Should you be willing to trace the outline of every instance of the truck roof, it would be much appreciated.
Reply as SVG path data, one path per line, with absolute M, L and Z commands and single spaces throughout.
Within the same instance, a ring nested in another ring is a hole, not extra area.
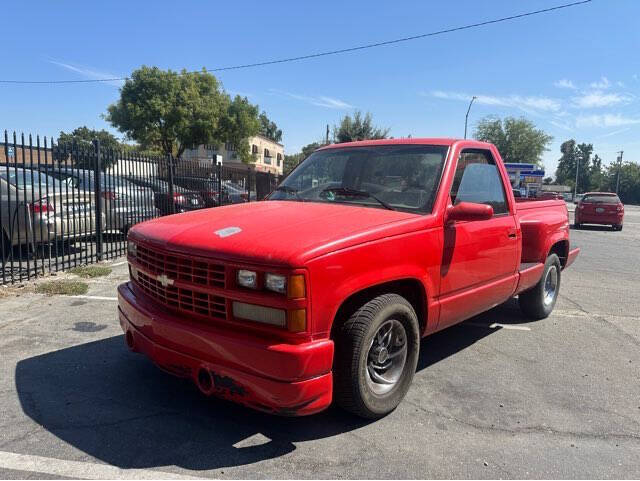
M 321 150 L 337 148 L 352 147 L 381 146 L 379 145 L 405 145 L 409 144 L 422 145 L 437 145 L 450 146 L 457 142 L 463 141 L 471 144 L 475 144 L 479 147 L 486 147 L 491 144 L 474 140 L 454 138 L 396 138 L 394 139 L 367 140 L 334 144 L 330 144 L 322 147 L 316 150 Z

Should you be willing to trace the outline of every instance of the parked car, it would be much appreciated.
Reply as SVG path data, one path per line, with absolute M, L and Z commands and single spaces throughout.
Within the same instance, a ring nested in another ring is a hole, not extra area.
M 190 191 L 195 191 L 204 199 L 206 207 L 213 207 L 230 203 L 229 195 L 227 190 L 223 185 L 222 192 L 222 198 L 220 198 L 218 190 L 219 187 L 217 179 L 212 178 L 208 179 L 200 177 L 180 176 L 176 176 L 174 179 L 174 185 L 178 185 Z
M 252 201 L 256 201 L 256 192 L 257 191 L 253 190 L 248 193 L 246 188 L 242 185 L 232 181 L 228 180 L 223 182 L 223 188 L 227 194 L 229 199 L 229 203 L 238 203 Z
M 578 204 L 581 199 L 583 198 L 584 194 L 576 194 L 574 197 L 574 204 Z
M 97 225 L 95 214 L 90 207 L 91 200 L 85 193 L 72 191 L 71 195 L 65 194 L 66 185 L 43 173 L 31 169 L 0 166 L 0 210 L 2 250 L 5 259 L 10 248 L 21 244 L 33 247 L 37 244 L 76 239 L 89 236 L 95 233 Z
M 109 230 L 126 232 L 133 224 L 156 217 L 160 214 L 155 206 L 153 190 L 131 183 L 120 177 L 108 174 L 100 173 L 101 209 L 105 216 L 105 228 Z M 91 194 L 95 192 L 96 186 L 94 171 L 65 167 L 48 167 L 46 171 L 49 175 L 67 183 L 77 191 Z
M 547 200 L 554 199 L 564 200 L 564 198 L 562 194 L 557 192 L 545 191 L 541 191 L 537 194 L 536 198 L 543 200 Z
M 145 354 L 166 371 L 192 380 L 205 395 L 217 395 L 260 410 L 285 415 L 306 415 L 326 409 L 333 400 L 345 409 L 366 418 L 376 418 L 391 412 L 408 392 L 417 364 L 421 337 L 449 327 L 517 296 L 522 312 L 530 319 L 546 318 L 557 301 L 562 270 L 572 264 L 580 250 L 570 247 L 567 205 L 559 200 L 515 201 L 506 169 L 495 146 L 478 141 L 442 139 L 390 139 L 332 145 L 319 149 L 301 163 L 265 201 L 162 218 L 136 225 L 129 233 L 128 258 L 131 280 L 119 286 L 119 317 L 129 349 Z
M 167 215 L 173 213 L 179 213 L 199 209 L 205 207 L 205 201 L 197 192 L 191 191 L 178 185 L 173 185 L 173 212 L 171 209 L 171 203 L 169 199 L 170 187 L 168 182 L 157 178 L 145 178 L 130 176 L 124 178 L 131 183 L 151 189 L 154 193 L 154 203 L 161 215 Z
M 618 194 L 605 192 L 590 192 L 584 194 L 577 206 L 575 212 L 575 225 L 578 229 L 583 224 L 590 224 L 611 225 L 613 229 L 621 231 L 623 227 L 624 211 L 624 206 L 617 195 Z

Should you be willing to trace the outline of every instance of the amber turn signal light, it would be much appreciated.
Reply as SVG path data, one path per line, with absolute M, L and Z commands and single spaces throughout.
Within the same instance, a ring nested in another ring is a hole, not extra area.
M 302 332 L 306 330 L 306 309 L 296 309 L 288 311 L 287 327 L 288 331 L 293 332 Z
M 305 280 L 304 275 L 299 274 L 290 276 L 288 284 L 287 293 L 288 298 L 293 299 L 305 297 L 306 291 Z

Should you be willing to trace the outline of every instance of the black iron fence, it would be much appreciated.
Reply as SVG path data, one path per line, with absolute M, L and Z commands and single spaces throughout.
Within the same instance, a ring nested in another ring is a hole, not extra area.
M 152 218 L 194 210 L 263 199 L 277 185 L 278 177 L 270 173 L 257 172 L 248 166 L 219 165 L 208 159 L 196 160 L 175 159 L 171 156 L 143 156 L 135 152 L 101 147 L 99 142 L 79 144 L 57 144 L 51 139 L 13 134 L 11 138 L 6 131 L 0 142 L 0 284 L 8 284 L 28 280 L 50 271 L 62 270 L 124 255 L 126 251 L 126 233 L 131 226 Z

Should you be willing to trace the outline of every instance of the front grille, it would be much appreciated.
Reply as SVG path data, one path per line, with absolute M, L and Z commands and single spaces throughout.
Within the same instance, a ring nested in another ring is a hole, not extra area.
M 142 269 L 153 274 L 164 275 L 171 279 L 185 281 L 200 286 L 225 288 L 225 269 L 223 264 L 207 261 L 197 260 L 184 256 L 176 255 L 159 250 L 140 245 L 137 248 L 136 260 Z
M 136 283 L 146 294 L 167 306 L 176 309 L 214 318 L 226 319 L 226 306 L 224 298 L 210 294 L 170 285 L 164 286 L 154 278 L 141 271 L 138 271 Z M 138 247 L 138 255 L 140 251 L 140 247 Z

